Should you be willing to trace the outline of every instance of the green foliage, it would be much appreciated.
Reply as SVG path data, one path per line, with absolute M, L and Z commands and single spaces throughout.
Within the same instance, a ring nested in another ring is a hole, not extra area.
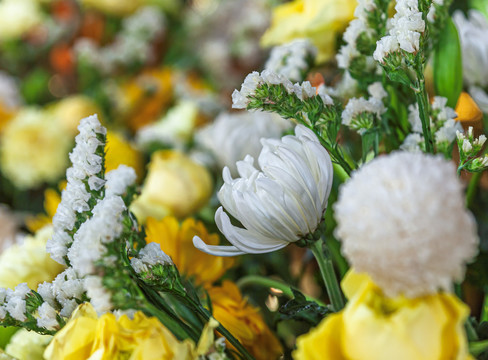
M 321 306 L 314 302 L 306 300 L 305 296 L 299 291 L 291 287 L 291 289 L 295 297 L 286 303 L 279 309 L 279 316 L 281 320 L 291 320 L 289 319 L 304 321 L 313 326 L 318 325 L 323 318 L 333 311 L 328 307 Z

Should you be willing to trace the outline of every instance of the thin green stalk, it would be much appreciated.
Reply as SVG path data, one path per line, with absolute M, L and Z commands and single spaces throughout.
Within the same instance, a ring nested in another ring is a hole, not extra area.
M 282 291 L 284 295 L 290 298 L 294 297 L 293 293 L 291 290 L 289 285 L 280 281 L 260 276 L 254 275 L 250 275 L 242 278 L 237 282 L 238 287 L 241 288 L 251 285 L 257 285 L 270 288 L 274 288 Z M 306 300 L 314 302 L 321 306 L 326 306 L 326 304 L 319 300 L 309 296 L 305 295 Z
M 479 338 L 475 329 L 472 323 L 472 318 L 469 318 L 469 316 L 465 323 L 465 326 L 467 337 L 470 342 L 479 340 Z
M 248 360 L 256 360 L 239 341 L 219 322 L 219 326 L 215 329 L 220 333 L 242 354 L 243 359 Z M 199 303 L 192 299 L 188 296 L 183 296 L 179 294 L 174 294 L 178 297 L 190 307 L 194 310 L 208 322 L 212 318 L 212 314 L 205 308 Z
M 473 174 L 468 185 L 466 195 L 466 206 L 469 208 L 471 206 L 476 194 L 477 188 L 480 181 L 481 180 L 482 172 L 478 172 L 478 173 Z
M 421 68 L 416 70 L 417 78 L 417 86 L 415 90 L 415 94 L 416 98 L 419 108 L 419 114 L 421 121 L 422 125 L 422 129 L 425 142 L 426 150 L 429 153 L 434 153 L 434 146 L 432 134 L 430 126 L 429 106 L 427 93 L 425 85 L 425 80 L 423 72 L 423 66 L 418 66 Z
M 480 323 L 488 321 L 488 295 L 485 294 L 485 295 L 481 312 L 480 321 Z
M 330 256 L 329 250 L 326 245 L 322 238 L 313 243 L 310 248 L 316 259 L 320 269 L 322 277 L 324 281 L 331 304 L 334 311 L 340 311 L 344 306 L 344 300 L 342 294 L 335 272 L 332 260 Z

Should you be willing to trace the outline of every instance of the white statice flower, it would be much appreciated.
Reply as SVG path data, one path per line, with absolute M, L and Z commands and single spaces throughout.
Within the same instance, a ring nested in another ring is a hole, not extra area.
M 141 273 L 148 272 L 153 266 L 160 265 L 173 265 L 173 262 L 169 256 L 162 251 L 160 245 L 153 242 L 148 244 L 139 252 L 138 257 L 131 258 L 131 265 L 136 273 Z
M 84 281 L 84 285 L 87 295 L 90 299 L 90 303 L 96 311 L 98 315 L 106 313 L 112 310 L 113 306 L 111 300 L 111 294 L 107 291 L 103 285 L 101 277 L 97 276 L 87 276 Z
M 308 61 L 315 58 L 317 54 L 317 48 L 307 39 L 297 39 L 284 45 L 274 47 L 271 52 L 268 60 L 265 65 L 265 69 L 266 69 L 285 76 L 292 81 L 303 81 L 303 75 L 309 66 Z
M 262 149 L 261 138 L 280 138 L 283 132 L 291 127 L 291 123 L 275 114 L 256 111 L 254 112 L 228 113 L 222 113 L 217 117 L 213 123 L 197 131 L 195 138 L 196 143 L 202 147 L 210 151 L 216 160 L 217 166 L 221 169 L 226 166 L 229 168 L 232 175 L 237 175 L 236 161 L 243 160 L 247 154 L 256 159 Z
M 142 38 L 149 38 L 151 39 L 161 35 L 164 30 L 166 22 L 163 12 L 161 12 L 159 8 L 152 6 L 146 6 L 139 9 L 132 15 L 124 19 L 122 23 L 123 29 L 124 32 L 130 34 L 135 37 Z
M 381 100 L 382 100 L 388 96 L 388 94 L 384 88 L 381 82 L 376 82 L 371 84 L 370 84 L 367 89 L 370 96 L 376 99 Z
M 43 299 L 53 306 L 52 299 L 54 297 L 61 307 L 60 315 L 68 318 L 78 305 L 77 300 L 81 299 L 84 292 L 84 282 L 72 268 L 67 268 L 63 273 L 59 274 L 53 282 L 49 285 L 45 284 L 42 289 L 43 293 L 42 292 Z M 49 295 L 49 290 L 52 294 L 52 296 Z M 38 288 L 39 291 L 41 288 Z
M 105 186 L 105 195 L 108 199 L 113 196 L 121 196 L 126 192 L 128 187 L 134 185 L 137 178 L 137 174 L 133 168 L 123 164 L 122 164 L 116 169 L 108 172 L 105 176 L 106 181 Z
M 27 320 L 26 313 L 26 295 L 31 291 L 25 282 L 17 285 L 14 290 L 10 289 L 6 289 L 5 305 L 5 309 L 11 317 L 19 321 L 23 321 Z
M 97 149 L 104 145 L 98 138 L 98 136 L 106 136 L 106 130 L 100 123 L 96 114 L 81 120 L 78 127 L 79 133 L 75 139 L 76 145 L 69 157 L 73 166 L 66 171 L 67 183 L 66 189 L 62 191 L 61 200 L 56 213 L 53 218 L 53 223 L 54 233 L 52 238 L 47 241 L 46 250 L 54 260 L 63 265 L 66 264 L 64 258 L 68 252 L 68 247 L 73 240 L 70 235 L 66 232 L 72 230 L 76 219 L 76 213 L 79 213 L 90 210 L 88 203 L 91 196 L 87 190 L 83 181 L 87 181 L 91 190 L 100 190 L 106 181 L 100 178 L 102 169 L 102 157 L 96 154 Z
M 60 326 L 57 321 L 57 313 L 53 307 L 47 302 L 45 302 L 36 310 L 38 311 L 37 326 L 48 329 L 49 330 L 53 330 Z
M 332 162 L 326 150 L 321 146 L 317 136 L 303 125 L 298 125 L 295 129 L 295 136 L 291 135 L 284 136 L 281 140 L 270 139 L 262 140 L 263 148 L 257 160 L 262 171 L 257 170 L 253 165 L 254 159 L 249 156 L 236 164 L 241 177 L 233 179 L 228 168 L 223 171 L 224 184 L 218 193 L 218 197 L 223 206 L 216 211 L 215 220 L 219 229 L 233 246 L 212 246 L 205 244 L 199 237 L 194 237 L 193 242 L 197 248 L 207 253 L 220 256 L 230 256 L 248 253 L 265 253 L 280 249 L 314 232 L 322 220 L 325 211 L 333 180 Z M 240 228 L 231 224 L 230 217 L 223 211 L 223 207 L 235 218 L 241 222 L 244 228 Z
M 186 143 L 190 140 L 198 121 L 199 110 L 197 106 L 193 101 L 183 100 L 169 110 L 161 119 L 154 123 L 145 126 L 138 130 L 136 134 L 136 142 L 140 148 L 147 148 L 154 143 L 158 143 L 168 145 L 179 148 L 183 148 Z
M 360 127 L 356 124 L 355 125 L 355 120 L 362 114 L 368 113 L 374 115 L 378 119 L 380 119 L 382 114 L 386 112 L 386 109 L 382 101 L 378 98 L 372 97 L 367 100 L 362 97 L 360 98 L 351 98 L 348 102 L 344 110 L 341 115 L 343 125 L 350 127 L 357 130 L 361 134 L 367 129 Z
M 465 265 L 478 251 L 478 240 L 475 220 L 470 212 L 466 210 L 463 186 L 456 174 L 455 166 L 440 156 L 427 155 L 422 153 L 398 152 L 376 158 L 354 173 L 349 181 L 341 187 L 338 200 L 335 206 L 335 216 L 337 221 L 336 236 L 342 240 L 342 251 L 353 267 L 359 272 L 367 272 L 389 297 L 401 294 L 410 297 L 414 297 L 431 294 L 441 290 L 451 291 L 452 282 L 463 280 Z
M 72 267 L 80 277 L 94 273 L 94 262 L 102 258 L 106 251 L 105 244 L 113 241 L 120 236 L 123 230 L 122 220 L 123 218 L 123 212 L 126 208 L 125 204 L 120 196 L 106 197 L 97 204 L 92 210 L 93 216 L 81 225 L 73 238 L 74 240 L 67 253 L 69 259 Z
M 377 42 L 377 47 L 373 55 L 373 58 L 383 64 L 385 57 L 399 49 L 401 49 L 408 53 L 414 53 L 419 50 L 420 36 L 425 30 L 425 22 L 423 16 L 418 7 L 418 0 L 398 0 L 395 7 L 396 13 L 389 23 L 389 33 Z
M 257 88 L 265 84 L 272 85 L 282 85 L 289 95 L 294 94 L 302 101 L 308 98 L 314 97 L 317 93 L 317 89 L 310 84 L 310 82 L 306 81 L 300 84 L 298 83 L 293 84 L 288 78 L 281 74 L 278 74 L 269 70 L 264 70 L 261 74 L 255 71 L 247 75 L 241 87 L 240 91 L 236 89 L 232 95 L 233 104 L 232 107 L 238 109 L 245 109 L 250 101 L 248 97 L 253 96 Z M 330 98 L 320 96 L 325 104 L 329 105 Z

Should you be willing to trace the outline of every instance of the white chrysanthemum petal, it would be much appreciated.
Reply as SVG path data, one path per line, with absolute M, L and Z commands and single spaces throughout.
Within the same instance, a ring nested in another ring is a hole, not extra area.
M 372 161 L 353 174 L 350 180 L 341 188 L 338 201 L 335 207 L 335 213 L 338 224 L 335 235 L 343 241 L 343 252 L 354 268 L 358 271 L 368 273 L 387 295 L 395 296 L 401 293 L 410 297 L 425 295 L 441 289 L 450 291 L 450 284 L 454 281 L 461 280 L 464 274 L 465 262 L 470 260 L 477 252 L 478 241 L 475 222 L 470 212 L 466 211 L 462 185 L 456 176 L 454 166 L 442 158 L 418 153 L 397 152 L 387 156 L 380 157 Z

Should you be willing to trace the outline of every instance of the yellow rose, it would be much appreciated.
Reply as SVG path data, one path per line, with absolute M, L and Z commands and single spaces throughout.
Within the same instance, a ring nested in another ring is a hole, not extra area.
M 48 110 L 60 125 L 65 129 L 67 133 L 73 136 L 78 134 L 77 128 L 81 119 L 94 114 L 98 114 L 100 118 L 101 111 L 94 101 L 87 97 L 82 95 L 74 95 L 63 99 L 53 104 Z
M 4 175 L 19 189 L 35 188 L 45 182 L 54 182 L 63 176 L 68 165 L 68 155 L 72 145 L 72 139 L 57 123 L 57 122 L 43 111 L 31 108 L 25 108 L 17 113 L 15 117 L 9 122 L 1 135 L 0 161 Z
M 173 261 L 181 274 L 194 278 L 196 283 L 205 287 L 209 287 L 213 283 L 221 278 L 225 271 L 233 265 L 234 259 L 226 257 L 220 257 L 207 254 L 196 249 L 193 245 L 193 236 L 198 236 L 208 244 L 219 245 L 219 236 L 216 234 L 209 234 L 203 223 L 190 218 L 183 221 L 181 226 L 176 218 L 172 217 L 166 217 L 159 221 L 152 218 L 147 219 L 146 230 L 146 241 L 159 243 L 161 248 Z
M 259 309 L 249 304 L 247 300 L 243 298 L 237 286 L 233 283 L 229 281 L 224 281 L 221 287 L 214 287 L 209 289 L 208 292 L 212 302 L 213 316 L 239 340 L 243 346 L 247 348 L 254 357 L 258 360 L 272 360 L 280 358 L 283 352 L 281 345 L 269 328 L 260 314 Z
M 141 312 L 135 312 L 133 320 L 124 315 L 118 318 L 112 313 L 106 313 L 99 318 L 90 303 L 84 303 L 75 310 L 69 322 L 56 334 L 44 353 L 45 358 L 51 360 L 66 360 L 91 359 L 107 360 L 118 359 L 143 360 L 168 360 L 172 359 L 185 360 L 197 359 L 208 351 L 213 344 L 212 330 L 218 325 L 215 320 L 211 320 L 203 330 L 198 346 L 188 340 L 181 342 L 154 317 L 147 317 Z
M 389 298 L 385 297 L 379 287 L 375 285 L 367 275 L 350 272 L 343 280 L 342 287 L 349 301 L 345 308 L 340 312 L 329 316 L 310 332 L 298 338 L 294 359 L 299 360 L 329 359 L 334 360 L 447 360 L 464 360 L 473 359 L 468 353 L 468 346 L 463 324 L 469 313 L 468 307 L 452 294 L 442 293 L 411 299 L 403 297 Z
M 334 56 L 336 49 L 336 38 L 347 26 L 354 16 L 354 11 L 357 5 L 357 0 L 296 0 L 276 7 L 273 12 L 271 27 L 267 31 L 263 36 L 261 41 L 263 46 L 272 46 L 287 43 L 298 38 L 308 38 L 319 50 L 317 61 L 321 62 L 329 60 Z
M 111 131 L 107 131 L 107 141 L 105 149 L 106 150 L 105 165 L 106 172 L 117 169 L 119 165 L 123 164 L 134 168 L 139 179 L 141 179 L 143 175 L 143 158 L 141 153 L 121 135 Z
M 46 242 L 51 237 L 53 232 L 52 227 L 45 227 L 37 232 L 35 237 L 30 236 L 26 236 L 22 244 L 15 244 L 6 249 L 0 256 L 0 287 L 10 288 L 12 289 L 19 284 L 25 282 L 32 289 L 37 289 L 37 285 L 45 281 L 52 281 L 60 272 L 64 270 L 63 266 L 52 260 L 46 250 Z
M 140 222 L 144 223 L 148 217 L 153 217 L 157 219 L 161 219 L 168 215 L 172 215 L 178 218 L 183 218 L 193 213 L 207 203 L 212 191 L 212 180 L 208 171 L 202 166 L 194 162 L 188 157 L 181 152 L 168 150 L 164 150 L 153 153 L 149 165 L 148 173 L 143 186 L 141 195 L 132 203 L 131 210 L 136 216 Z
M 24 329 L 21 329 L 13 335 L 5 349 L 6 353 L 18 360 L 44 360 L 43 353 L 52 338 L 50 335 L 42 335 L 35 332 Z

